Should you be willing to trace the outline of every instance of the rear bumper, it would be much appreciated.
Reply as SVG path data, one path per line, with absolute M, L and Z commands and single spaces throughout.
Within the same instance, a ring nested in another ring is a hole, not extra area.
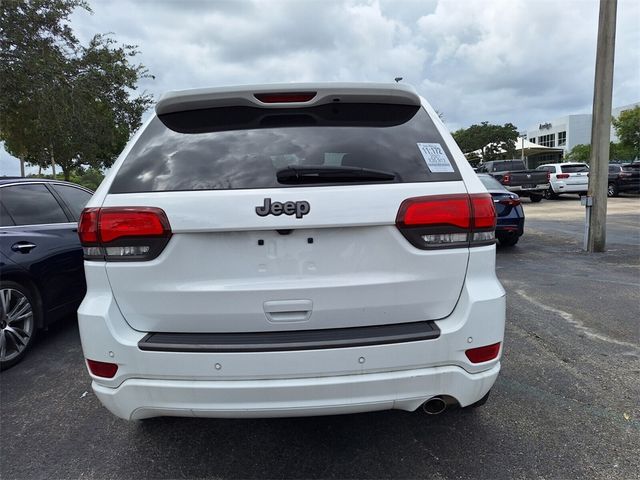
M 586 192 L 588 188 L 588 183 L 580 184 L 567 184 L 561 181 L 556 182 L 552 182 L 551 186 L 553 191 L 558 194 L 565 193 L 577 193 Z
M 118 364 L 117 374 L 111 379 L 92 376 L 94 391 L 103 404 L 117 416 L 128 419 L 167 415 L 186 416 L 249 417 L 319 415 L 390 409 L 413 410 L 433 395 L 450 395 L 463 407 L 481 399 L 491 387 L 498 373 L 500 357 L 483 363 L 471 364 L 465 354 L 466 349 L 503 342 L 505 315 L 505 292 L 495 275 L 495 245 L 474 248 L 469 257 L 466 280 L 456 307 L 448 317 L 435 321 L 441 333 L 437 338 L 399 343 L 288 351 L 203 352 L 183 351 L 148 351 L 139 349 L 139 342 L 148 334 L 133 329 L 124 319 L 113 296 L 103 265 L 86 265 L 88 292 L 78 312 L 80 334 L 85 358 Z
M 504 185 L 506 189 L 512 192 L 516 193 L 521 196 L 527 196 L 530 194 L 541 194 L 551 186 L 548 182 L 544 184 L 537 184 L 530 188 L 524 188 L 521 186 Z
M 469 405 L 485 395 L 496 380 L 500 367 L 499 363 L 482 373 L 470 374 L 460 367 L 448 366 L 390 372 L 318 378 L 236 381 L 206 381 L 135 379 L 128 379 L 115 389 L 93 383 L 93 390 L 106 408 L 119 417 L 133 420 L 159 416 L 229 417 L 283 417 L 345 414 L 390 409 L 412 411 L 419 407 L 426 399 L 445 393 L 456 398 L 461 405 Z
M 631 181 L 618 181 L 617 185 L 620 192 L 640 192 L 640 182 L 637 180 L 633 180 Z M 614 182 L 609 182 L 612 183 L 616 183 Z

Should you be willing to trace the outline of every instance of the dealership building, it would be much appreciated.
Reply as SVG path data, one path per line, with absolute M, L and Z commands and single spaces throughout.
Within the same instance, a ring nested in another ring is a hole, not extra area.
M 591 144 L 591 138 L 592 114 L 575 114 L 561 117 L 554 119 L 541 122 L 537 125 L 527 129 L 526 133 L 528 141 L 544 147 L 557 148 L 563 149 L 565 153 L 578 144 Z M 640 106 L 640 102 L 635 103 L 612 109 L 612 116 L 615 117 L 619 116 L 621 112 Z M 616 142 L 618 141 L 612 126 L 611 133 L 611 141 Z M 541 158 L 536 160 L 545 161 Z

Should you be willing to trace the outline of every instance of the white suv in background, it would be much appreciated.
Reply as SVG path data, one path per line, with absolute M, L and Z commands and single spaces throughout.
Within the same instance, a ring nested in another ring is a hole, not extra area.
M 171 92 L 161 98 L 153 115 L 130 142 L 82 214 L 79 231 L 84 250 L 88 292 L 78 312 L 83 351 L 96 395 L 113 414 L 129 420 L 156 416 L 249 417 L 321 415 L 391 409 L 439 413 L 448 405 L 475 406 L 484 403 L 499 371 L 505 318 L 505 293 L 495 274 L 495 211 L 490 197 L 433 109 L 409 86 L 394 84 L 333 84 L 264 85 Z
M 555 163 L 553 164 L 546 164 L 538 166 L 536 170 L 543 170 L 549 172 L 550 180 L 550 184 L 549 188 L 544 195 L 546 199 L 552 199 L 563 193 L 572 193 L 585 196 L 588 189 L 589 173 L 589 166 L 584 163 Z

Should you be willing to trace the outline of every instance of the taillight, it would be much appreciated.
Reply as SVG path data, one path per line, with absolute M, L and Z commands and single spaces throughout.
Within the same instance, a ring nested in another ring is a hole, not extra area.
M 455 194 L 409 198 L 401 203 L 396 219 L 396 226 L 410 243 L 419 249 L 448 248 L 456 248 L 492 244 L 495 238 L 496 215 L 492 199 L 489 194 Z
M 505 176 L 504 174 L 501 180 L 501 183 L 506 185 L 511 183 L 511 177 L 509 174 L 505 174 Z
M 494 344 L 489 345 L 466 350 L 465 354 L 471 363 L 480 363 L 496 359 L 499 353 L 501 343 L 499 342 Z
M 263 103 L 293 103 L 308 102 L 316 96 L 316 92 L 282 92 L 280 93 L 258 93 L 254 94 L 254 97 Z
M 567 173 L 562 173 L 564 174 L 557 174 L 556 177 L 558 179 L 565 179 L 570 177 L 571 176 Z
M 118 370 L 118 365 L 114 363 L 103 362 L 87 359 L 86 361 L 90 372 L 95 376 L 106 378 L 113 378 Z
M 503 205 L 511 206 L 512 207 L 517 206 L 521 204 L 520 198 L 516 196 L 514 197 L 509 197 L 501 199 L 497 202 Z
M 81 215 L 78 231 L 81 243 L 83 247 L 85 259 L 90 260 L 125 261 L 146 261 L 157 257 L 162 251 L 171 237 L 171 227 L 164 211 L 158 208 L 150 207 L 105 207 L 103 208 L 85 208 Z
M 547 180 L 546 180 L 548 184 L 550 181 L 550 172 L 547 172 Z

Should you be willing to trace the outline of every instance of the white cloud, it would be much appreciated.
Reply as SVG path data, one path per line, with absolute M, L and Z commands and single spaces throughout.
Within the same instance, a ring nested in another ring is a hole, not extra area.
M 113 32 L 117 41 L 138 45 L 141 53 L 137 58 L 157 79 L 141 81 L 140 87 L 158 96 L 166 90 L 216 85 L 301 81 L 392 81 L 397 75 L 413 85 L 440 111 L 452 129 L 486 120 L 495 123 L 511 122 L 522 128 L 566 114 L 590 111 L 592 100 L 598 6 L 596 0 L 500 0 L 488 1 L 454 0 L 347 0 L 161 1 L 116 0 L 92 2 L 93 15 L 78 10 L 72 17 L 72 27 L 84 42 L 97 32 Z M 640 3 L 636 0 L 619 0 L 614 87 L 614 106 L 637 102 L 640 95 Z

